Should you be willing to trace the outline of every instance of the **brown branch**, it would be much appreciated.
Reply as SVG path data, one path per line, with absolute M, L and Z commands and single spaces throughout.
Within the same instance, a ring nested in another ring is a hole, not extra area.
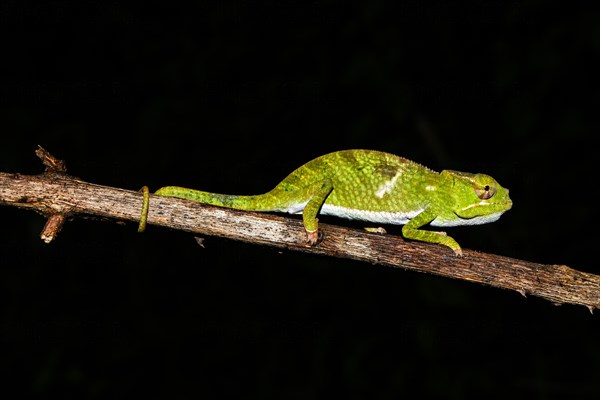
M 67 173 L 66 164 L 63 160 L 60 160 L 51 155 L 50 153 L 40 146 L 38 148 L 35 152 L 42 162 L 46 167 L 45 172 L 45 176 L 69 177 Z M 59 233 L 66 219 L 66 214 L 60 212 L 51 212 L 40 236 L 45 243 L 50 243 Z
M 400 236 L 380 235 L 349 228 L 324 224 L 319 225 L 325 239 L 315 247 L 306 247 L 304 230 L 300 220 L 271 214 L 247 212 L 204 205 L 185 200 L 150 195 L 148 223 L 205 235 L 216 236 L 292 250 L 364 261 L 370 263 L 402 268 L 514 290 L 524 295 L 538 296 L 557 304 L 567 303 L 585 305 L 590 311 L 600 307 L 600 276 L 578 271 L 563 265 L 546 265 L 496 255 L 464 250 L 464 257 L 460 258 L 443 246 L 404 241 Z M 66 217 L 84 214 L 139 222 L 143 200 L 142 193 L 88 183 L 52 169 L 40 175 L 28 176 L 18 174 L 0 173 L 0 204 L 36 210 L 50 217 L 42 234 L 43 240 L 50 242 L 56 235 Z M 51 165 L 65 165 L 51 161 Z

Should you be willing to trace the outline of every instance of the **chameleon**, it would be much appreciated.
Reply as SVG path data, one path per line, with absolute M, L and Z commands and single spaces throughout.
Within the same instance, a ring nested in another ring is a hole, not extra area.
M 420 164 L 398 156 L 380 151 L 356 149 L 338 151 L 318 157 L 296 169 L 267 193 L 256 195 L 234 195 L 214 193 L 174 186 L 165 186 L 156 191 L 154 195 L 182 198 L 206 204 L 251 211 L 284 212 L 302 215 L 307 244 L 313 246 L 319 242 L 318 214 L 328 215 L 378 224 L 403 225 L 401 232 L 406 239 L 444 245 L 450 248 L 458 256 L 462 256 L 462 250 L 458 243 L 444 232 L 419 229 L 428 224 L 433 227 L 446 227 L 483 224 L 496 221 L 506 211 L 512 207 L 509 191 L 488 175 L 445 170 L 438 173 Z

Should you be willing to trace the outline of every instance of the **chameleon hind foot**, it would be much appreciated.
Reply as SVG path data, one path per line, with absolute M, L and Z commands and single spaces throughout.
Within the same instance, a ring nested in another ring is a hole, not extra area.
M 313 229 L 307 229 L 305 226 L 306 238 L 306 243 L 311 247 L 317 245 L 320 240 L 322 240 L 323 236 L 321 232 L 318 228 L 318 218 L 315 218 L 314 221 L 315 228 Z
M 307 231 L 306 234 L 307 235 L 306 240 L 307 244 L 312 247 L 316 245 L 318 241 L 319 235 L 318 231 Z

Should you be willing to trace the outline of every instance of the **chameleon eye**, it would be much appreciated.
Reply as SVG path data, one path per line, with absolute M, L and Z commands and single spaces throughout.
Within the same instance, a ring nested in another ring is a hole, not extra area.
M 486 200 L 492 197 L 496 192 L 496 186 L 485 185 L 481 187 L 476 187 L 474 190 L 477 196 L 482 200 Z

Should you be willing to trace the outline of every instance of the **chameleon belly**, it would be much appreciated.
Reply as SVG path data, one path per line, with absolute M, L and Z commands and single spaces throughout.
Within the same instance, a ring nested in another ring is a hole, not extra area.
M 386 224 L 403 225 L 424 210 L 422 208 L 412 212 L 397 212 L 375 211 L 362 210 L 324 203 L 320 211 L 320 214 L 333 216 L 349 219 Z M 303 202 L 292 206 L 288 208 L 275 211 L 287 212 L 291 214 L 300 214 L 302 213 L 307 202 Z
M 320 212 L 325 215 L 330 215 L 344 218 L 384 224 L 404 225 L 418 214 L 424 210 L 421 209 L 410 212 L 397 212 L 375 211 L 370 211 L 354 209 L 345 207 L 327 204 L 324 204 Z

